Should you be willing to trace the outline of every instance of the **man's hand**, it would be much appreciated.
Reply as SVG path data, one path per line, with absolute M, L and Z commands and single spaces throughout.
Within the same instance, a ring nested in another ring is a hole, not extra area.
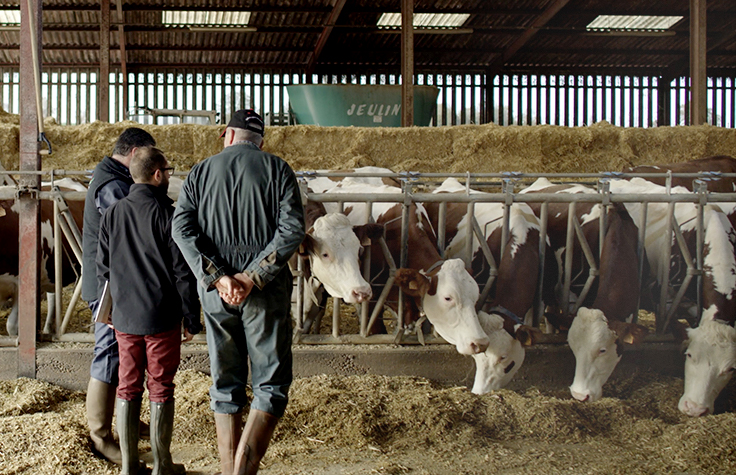
M 245 300 L 251 289 L 246 290 L 239 281 L 232 276 L 225 275 L 218 279 L 214 284 L 222 300 L 231 305 L 239 305 Z
M 184 329 L 184 337 L 182 341 L 183 343 L 188 342 L 192 340 L 194 335 L 190 333 L 187 329 Z
M 242 287 L 246 293 L 246 298 L 250 294 L 255 284 L 253 280 L 245 273 L 236 273 L 233 277 Z

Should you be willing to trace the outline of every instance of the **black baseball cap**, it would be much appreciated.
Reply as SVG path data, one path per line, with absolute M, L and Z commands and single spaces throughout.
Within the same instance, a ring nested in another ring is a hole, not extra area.
M 243 109 L 235 112 L 232 116 L 227 126 L 228 127 L 234 127 L 253 131 L 263 136 L 265 135 L 265 127 L 261 116 L 252 109 Z M 220 137 L 224 137 L 225 133 L 224 130 Z

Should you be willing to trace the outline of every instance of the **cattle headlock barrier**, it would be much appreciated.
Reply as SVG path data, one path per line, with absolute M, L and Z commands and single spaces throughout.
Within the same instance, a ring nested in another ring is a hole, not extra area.
M 664 193 L 624 194 L 610 192 L 610 180 L 645 176 L 644 174 L 603 172 L 604 173 L 554 174 L 554 173 L 416 173 L 297 172 L 305 198 L 319 203 L 338 203 L 342 208 L 346 203 L 365 202 L 369 210 L 375 203 L 396 203 L 402 207 L 402 244 L 398 263 L 394 261 L 382 237 L 378 246 L 369 246 L 364 252 L 383 252 L 391 272 L 378 300 L 379 304 L 370 316 L 368 303 L 361 304 L 358 314 L 359 330 L 346 333 L 341 331 L 342 305 L 339 299 L 333 299 L 330 334 L 311 333 L 305 326 L 304 301 L 314 296 L 306 295 L 303 266 L 307 264 L 300 258 L 298 268 L 294 270 L 297 292 L 295 292 L 294 343 L 320 345 L 320 344 L 442 344 L 447 343 L 439 335 L 410 331 L 402 325 L 401 305 L 391 334 L 368 335 L 368 329 L 376 319 L 381 318 L 382 305 L 393 281 L 395 269 L 406 266 L 407 256 L 413 251 L 408 247 L 409 206 L 416 203 L 439 203 L 439 225 L 437 231 L 437 249 L 444 258 L 446 203 L 466 203 L 468 215 L 472 216 L 477 203 L 499 203 L 503 205 L 502 247 L 508 242 L 510 210 L 516 203 L 540 203 L 540 256 L 546 255 L 547 207 L 550 203 L 566 203 L 569 206 L 567 240 L 568 249 L 576 239 L 581 246 L 591 271 L 577 301 L 581 302 L 598 276 L 596 254 L 600 255 L 601 249 L 591 249 L 583 236 L 581 222 L 575 217 L 575 209 L 581 203 L 599 204 L 605 209 L 613 203 L 641 203 L 644 210 L 639 223 L 639 262 L 637 267 L 641 277 L 643 267 L 644 240 L 646 235 L 646 208 L 649 203 L 666 203 L 668 206 L 667 229 L 672 241 L 677 243 L 687 264 L 687 273 L 679 289 L 672 291 L 667 272 L 664 273 L 658 309 L 663 309 L 656 316 L 656 328 L 660 331 L 668 326 L 689 285 L 702 287 L 704 224 L 703 209 L 708 204 L 736 202 L 736 193 L 713 193 L 706 190 L 709 181 L 736 177 L 736 174 L 702 173 L 647 173 L 646 176 L 664 178 L 668 182 Z M 39 200 L 52 200 L 55 208 L 54 237 L 57 249 L 62 249 L 62 235 L 78 263 L 81 261 L 81 235 L 68 211 L 66 201 L 85 200 L 85 193 L 62 191 L 52 187 L 50 191 L 33 190 L 33 194 Z M 306 184 L 313 177 L 391 178 L 402 184 L 396 193 L 355 194 L 354 193 L 308 193 Z M 63 311 L 64 317 L 57 316 L 52 329 L 40 326 L 35 341 L 93 342 L 93 333 L 66 333 L 67 324 L 74 313 L 74 304 L 79 297 L 80 277 L 75 285 L 71 304 Z M 479 282 L 482 303 L 489 294 L 498 271 L 489 247 L 486 244 L 483 228 L 474 220 L 473 233 L 468 233 L 463 259 L 470 268 L 472 240 L 477 240 L 491 272 L 487 282 Z M 675 203 L 693 203 L 697 209 L 696 227 L 697 248 L 695 256 L 690 255 L 675 216 Z M 596 194 L 535 193 L 530 195 L 518 192 L 538 178 L 548 178 L 552 183 L 588 184 L 597 190 Z M 465 184 L 466 193 L 431 193 L 432 188 L 450 176 Z M 537 294 L 534 310 L 524 323 L 539 327 L 544 318 L 541 287 Z M 572 278 L 570 257 L 563 264 L 562 302 L 567 302 Z M 674 178 L 692 179 L 694 192 L 671 193 L 670 181 Z M 61 315 L 61 253 L 55 252 L 57 315 Z M 89 176 L 89 171 L 54 170 L 55 171 L 35 172 L 49 177 L 52 185 L 61 176 Z M 0 200 L 15 200 L 22 193 L 30 191 L 7 186 L 0 188 Z M 0 335 L 0 346 L 18 346 L 20 337 Z M 547 334 L 542 341 L 564 342 L 562 335 Z M 363 273 L 367 281 L 370 275 L 369 259 L 364 255 Z M 600 236 L 603 236 L 607 225 L 604 211 L 600 220 Z M 670 246 L 662 246 L 666 263 L 670 258 Z M 562 306 L 572 314 L 580 304 Z M 538 271 L 542 275 L 544 271 L 544 259 L 541 259 Z M 3 171 L 9 175 L 34 172 Z M 700 315 L 693 316 L 691 324 L 696 325 Z M 470 191 L 489 191 L 480 195 Z M 39 287 L 24 291 L 39 292 Z M 205 342 L 199 334 L 195 341 Z

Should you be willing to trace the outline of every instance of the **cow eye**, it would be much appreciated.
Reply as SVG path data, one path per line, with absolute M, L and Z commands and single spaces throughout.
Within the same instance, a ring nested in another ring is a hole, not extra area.
M 329 258 L 329 254 L 327 252 L 323 252 L 325 253 L 322 253 L 322 257 L 326 259 Z
M 599 350 L 599 354 L 603 354 L 606 353 L 607 349 L 606 351 L 606 348 L 602 348 Z
M 686 352 L 686 357 L 690 359 L 692 358 L 692 354 L 690 352 Z
M 448 296 L 446 296 L 445 299 L 445 301 L 450 302 L 452 301 L 452 297 Z

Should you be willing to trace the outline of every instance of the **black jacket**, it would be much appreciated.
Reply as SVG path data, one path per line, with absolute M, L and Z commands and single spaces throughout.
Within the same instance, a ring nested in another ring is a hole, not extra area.
M 172 330 L 181 324 L 183 317 L 185 328 L 194 334 L 202 330 L 195 279 L 181 253 L 171 236 L 171 219 L 174 211 L 173 202 L 161 188 L 146 184 L 133 184 L 128 196 L 111 206 L 102 217 L 97 254 L 97 274 L 101 289 L 105 281 L 109 280 L 113 302 L 112 321 L 115 329 L 124 333 L 139 335 L 150 335 Z

